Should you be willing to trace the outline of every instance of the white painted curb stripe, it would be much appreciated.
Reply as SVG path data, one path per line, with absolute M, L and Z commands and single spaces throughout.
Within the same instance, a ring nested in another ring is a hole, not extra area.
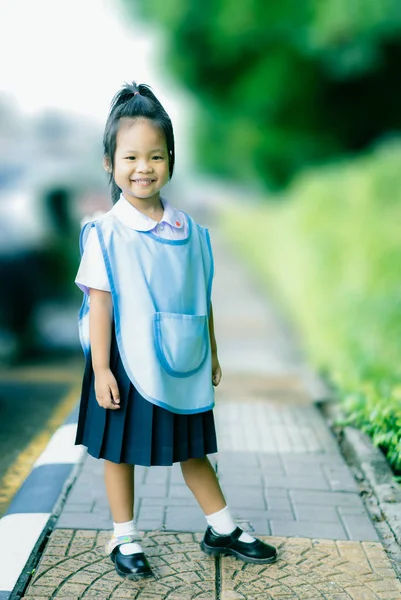
M 22 572 L 52 513 L 10 513 L 0 519 L 0 592 L 12 592 Z M 84 446 L 74 446 L 77 423 L 72 424 L 62 425 L 53 435 L 45 449 L 34 464 L 31 473 L 35 471 L 37 467 L 48 465 L 67 464 L 74 464 L 79 463 L 86 452 Z M 12 502 L 8 510 L 12 509 Z M 26 501 L 29 502 L 29 496 Z
M 34 468 L 48 464 L 73 464 L 78 462 L 84 454 L 85 450 L 83 446 L 75 446 L 74 444 L 77 428 L 77 424 L 68 424 L 60 427 L 53 435 L 45 449 L 34 464 L 33 467 Z
M 34 547 L 51 515 L 48 513 L 20 514 L 8 514 L 0 520 L 0 563 L 1 567 L 0 576 L 0 590 L 12 591 Z

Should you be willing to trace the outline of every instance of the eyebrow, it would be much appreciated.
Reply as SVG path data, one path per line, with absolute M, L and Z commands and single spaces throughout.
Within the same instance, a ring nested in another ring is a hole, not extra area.
M 149 154 L 150 153 L 161 152 L 165 152 L 165 150 L 161 148 L 157 148 L 150 150 Z M 123 153 L 132 153 L 134 154 L 139 153 L 136 150 L 126 149 L 128 150 L 124 150 Z

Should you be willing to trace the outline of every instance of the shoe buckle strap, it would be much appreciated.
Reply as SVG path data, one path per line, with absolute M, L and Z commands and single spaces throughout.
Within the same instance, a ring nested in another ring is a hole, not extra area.
M 240 527 L 237 527 L 229 536 L 231 539 L 229 546 L 230 546 L 236 542 L 237 542 L 241 535 L 242 535 L 243 531 Z
M 105 546 L 105 551 L 107 555 L 111 554 L 116 547 L 122 544 L 134 542 L 136 540 L 136 536 L 134 535 L 125 535 L 123 536 L 114 536 L 109 540 Z
M 225 538 L 223 539 L 228 541 L 225 545 L 226 547 L 230 547 L 236 543 L 240 537 L 242 535 L 243 531 L 241 528 L 237 527 L 234 531 L 229 534 L 220 534 L 216 532 L 213 528 L 211 528 L 215 535 L 216 535 L 221 538 Z

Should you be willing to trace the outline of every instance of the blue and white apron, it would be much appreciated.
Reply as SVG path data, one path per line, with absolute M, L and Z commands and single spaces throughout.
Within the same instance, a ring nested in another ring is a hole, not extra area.
M 211 353 L 209 333 L 209 320 L 213 271 L 213 258 L 208 230 L 200 226 L 188 215 L 188 235 L 186 239 L 168 240 L 157 236 L 150 232 L 137 231 L 122 223 L 112 213 L 107 213 L 103 218 L 86 224 L 81 231 L 80 244 L 82 254 L 91 226 L 96 227 L 108 276 L 112 296 L 117 342 L 123 365 L 130 380 L 143 397 L 154 404 L 179 414 L 192 414 L 210 410 L 214 405 L 214 390 L 211 378 Z M 89 333 L 89 308 L 90 298 L 85 294 L 79 316 L 79 329 L 82 348 L 87 357 L 90 348 Z

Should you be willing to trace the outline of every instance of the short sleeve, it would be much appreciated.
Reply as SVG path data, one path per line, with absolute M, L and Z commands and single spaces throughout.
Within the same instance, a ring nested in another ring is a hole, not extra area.
M 85 294 L 89 294 L 89 288 L 97 289 L 110 292 L 111 291 L 101 248 L 95 227 L 92 227 L 89 233 L 79 267 L 75 281 L 77 285 Z

